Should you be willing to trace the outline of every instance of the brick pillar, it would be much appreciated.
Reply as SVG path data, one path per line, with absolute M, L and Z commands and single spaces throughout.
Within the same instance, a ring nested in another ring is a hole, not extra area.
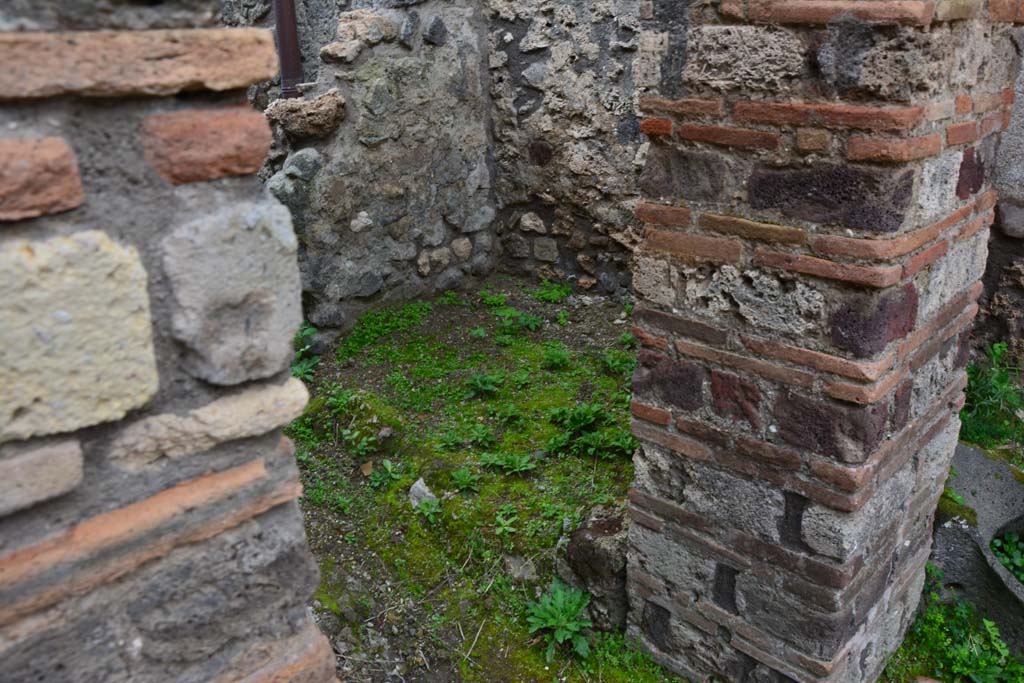
M 301 490 L 291 445 L 280 429 L 301 413 L 308 397 L 304 385 L 289 376 L 292 337 L 301 319 L 297 246 L 288 210 L 264 193 L 256 176 L 272 142 L 264 115 L 245 106 L 244 88 L 277 74 L 273 38 L 267 30 L 188 27 L 147 31 L 59 31 L 62 20 L 113 22 L 96 28 L 192 20 L 172 2 L 166 7 L 125 5 L 100 14 L 88 6 L 45 0 L 22 6 L 31 32 L 0 34 L 0 283 L 0 679 L 14 683 L 270 682 L 325 683 L 335 680 L 335 655 L 306 612 L 318 576 L 295 500 Z
M 873 682 L 914 617 L 929 552 L 932 517 L 956 442 L 965 378 L 966 340 L 976 309 L 995 197 L 987 184 L 997 138 L 1007 119 L 1014 67 L 1007 23 L 1021 16 L 1008 3 L 907 1 L 729 0 L 692 9 L 683 71 L 660 74 L 661 83 L 684 84 L 684 97 L 641 96 L 642 127 L 651 139 L 637 212 L 646 232 L 635 258 L 636 334 L 643 344 L 634 385 L 634 434 L 642 441 L 631 498 L 630 631 L 665 665 L 695 680 Z M 666 3 L 648 3 L 647 18 L 657 25 Z

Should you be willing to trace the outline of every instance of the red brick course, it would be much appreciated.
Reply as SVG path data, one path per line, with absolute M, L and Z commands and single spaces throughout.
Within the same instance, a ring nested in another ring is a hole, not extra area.
M 797 228 L 757 222 L 737 217 L 705 213 L 698 220 L 699 227 L 717 232 L 741 237 L 752 240 L 795 245 L 803 244 L 807 238 L 805 231 Z
M 640 109 L 645 112 L 668 113 L 684 116 L 722 116 L 725 112 L 724 102 L 720 100 L 690 99 L 673 100 L 651 97 L 641 97 L 640 102 Z
M 855 137 L 850 139 L 847 145 L 847 155 L 849 159 L 857 161 L 866 161 L 886 163 L 902 163 L 934 156 L 940 153 L 942 149 L 942 136 L 938 132 L 921 137 L 907 138 L 875 138 Z
M 686 207 L 670 206 L 641 201 L 636 205 L 635 214 L 638 219 L 645 223 L 677 227 L 688 227 L 692 220 L 692 211 Z
M 838 129 L 859 129 L 888 132 L 911 129 L 924 119 L 924 111 L 920 106 L 904 107 L 878 107 L 854 105 L 763 102 L 739 102 L 734 105 L 732 119 L 740 123 L 756 123 L 789 126 L 814 126 Z
M 142 130 L 142 139 L 145 157 L 161 177 L 176 185 L 255 173 L 262 166 L 272 141 L 272 135 L 269 125 L 262 114 L 245 108 L 214 109 L 195 109 L 152 115 L 145 119 Z
M 775 149 L 780 145 L 781 139 L 778 133 L 772 132 L 724 126 L 711 126 L 692 124 L 683 124 L 678 127 L 676 134 L 680 138 L 692 141 L 727 146 L 770 150 Z
M 77 208 L 86 200 L 75 155 L 63 138 L 45 138 L 26 138 L 0 139 L 0 221 L 15 221 L 68 211 Z
M 730 352 L 687 342 L 682 340 L 676 340 L 675 345 L 677 351 L 681 354 L 740 370 L 795 386 L 810 387 L 814 384 L 814 376 L 809 373 L 779 366 Z
M 755 266 L 772 267 L 819 277 L 880 288 L 892 286 L 901 280 L 902 270 L 901 266 L 862 266 L 839 263 L 810 256 L 771 251 L 763 248 L 758 248 L 755 252 L 753 262 Z
M 17 590 L 18 585 L 27 580 L 36 580 L 61 568 L 77 567 L 70 579 L 65 578 L 28 593 L 12 604 L 0 615 L 0 626 L 50 605 L 70 594 L 87 592 L 96 586 L 115 579 L 180 545 L 210 538 L 250 518 L 301 495 L 301 485 L 296 481 L 281 481 L 272 488 L 247 498 L 241 497 L 237 506 L 200 521 L 184 523 L 180 519 L 188 513 L 236 495 L 241 495 L 267 479 L 267 470 L 261 459 L 225 471 L 207 475 L 182 483 L 139 502 L 88 519 L 38 544 L 16 550 L 0 557 L 0 595 Z
M 651 136 L 664 136 L 671 135 L 673 128 L 673 124 L 670 119 L 662 118 L 646 118 L 641 121 L 640 126 L 640 130 L 645 134 Z
M 749 349 L 758 354 L 772 357 L 826 372 L 864 381 L 875 381 L 885 372 L 891 368 L 895 358 L 895 353 L 891 352 L 884 355 L 878 360 L 870 362 L 854 361 L 807 349 L 787 345 L 777 342 L 743 335 L 740 340 Z
M 721 6 L 721 12 L 727 16 L 763 23 L 824 25 L 847 13 L 859 19 L 875 23 L 926 26 L 930 24 L 934 15 L 934 3 L 915 0 L 878 0 L 866 2 L 862 0 L 748 0 L 745 12 L 743 0 L 725 0 Z
M 739 241 L 659 230 L 647 228 L 642 246 L 643 249 L 666 253 L 683 261 L 692 262 L 736 263 L 740 260 L 742 253 L 742 245 Z
M 223 91 L 243 88 L 272 78 L 277 74 L 278 62 L 272 33 L 266 29 L 248 28 L 224 29 L 201 29 L 126 31 L 81 31 L 60 33 L 28 32 L 0 33 L 0 100 L 47 97 L 67 94 L 83 96 L 111 97 L 130 95 L 172 95 L 183 91 L 202 90 Z
M 946 139 L 948 145 L 957 145 L 972 142 L 978 139 L 978 124 L 974 121 L 967 121 L 962 123 L 952 124 L 946 127 Z

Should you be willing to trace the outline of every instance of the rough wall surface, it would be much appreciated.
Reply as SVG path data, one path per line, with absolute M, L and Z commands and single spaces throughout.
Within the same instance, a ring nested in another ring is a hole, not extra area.
M 1019 365 L 1024 362 L 1024 74 L 1019 74 L 1015 86 L 1016 97 L 1007 129 L 1002 136 L 997 160 L 995 185 L 999 193 L 996 220 L 990 243 L 990 254 L 976 333 L 978 350 L 990 343 L 1005 341 L 1009 344 L 1012 361 Z M 1021 33 L 1018 28 L 1017 48 L 1021 50 L 1020 39 Z
M 489 101 L 484 79 L 486 42 L 480 5 L 474 2 L 380 2 L 301 2 L 300 33 L 307 81 L 304 100 L 271 100 L 274 91 L 257 93 L 256 100 L 274 124 L 276 143 L 266 181 L 271 192 L 291 209 L 300 243 L 300 259 L 306 314 L 315 326 L 345 328 L 366 308 L 438 289 L 448 289 L 491 270 L 495 245 L 493 225 L 496 216 L 489 149 Z M 231 21 L 243 24 L 266 15 L 227 8 Z
M 634 385 L 634 433 L 641 441 L 631 505 L 629 630 L 666 665 L 697 681 L 874 681 L 914 616 L 929 552 L 931 522 L 957 438 L 969 325 L 976 314 L 996 197 L 991 188 L 998 134 L 1009 118 L 1015 62 L 1010 36 L 1016 5 L 974 2 L 729 1 L 691 8 L 684 63 L 673 62 L 660 76 L 683 88 L 644 96 L 642 129 L 651 136 L 636 215 L 647 225 L 635 258 L 637 336 L 644 343 Z M 643 37 L 669 54 L 673 42 Z
M 528 0 L 524 2 L 488 0 L 489 66 L 493 111 L 494 151 L 503 268 L 560 280 L 575 280 L 581 288 L 617 293 L 630 289 L 629 254 L 637 239 L 632 214 L 645 145 L 636 114 L 637 93 L 644 84 L 640 0 L 617 0 L 610 2 Z
M 0 33 L 4 78 L 0 93 L 0 387 L 0 679 L 13 682 L 334 681 L 334 655 L 308 616 L 306 602 L 318 582 L 295 501 L 300 491 L 292 448 L 279 429 L 300 413 L 308 397 L 302 384 L 288 376 L 291 338 L 301 318 L 297 245 L 288 211 L 265 192 L 255 175 L 272 142 L 264 116 L 246 107 L 242 89 L 277 72 L 273 41 L 264 30 L 212 28 L 217 3 L 183 1 L 166 3 L 16 2 L 0 8 L 0 28 L 32 29 L 21 34 Z M 28 41 L 47 59 L 29 60 L 21 47 Z M 133 29 L 100 32 L 51 33 L 71 29 Z M 162 55 L 159 68 L 150 68 L 153 54 Z
M 640 44 L 640 26 L 663 18 L 642 14 L 639 0 L 609 2 L 470 0 L 457 2 L 372 0 L 348 2 L 317 0 L 298 4 L 299 35 L 307 83 L 302 100 L 275 100 L 277 90 L 267 85 L 254 90 L 253 99 L 275 125 L 276 143 L 264 175 L 272 192 L 292 210 L 299 241 L 306 314 L 319 327 L 344 328 L 363 310 L 425 291 L 452 288 L 495 267 L 577 282 L 583 288 L 626 294 L 631 283 L 628 257 L 639 238 L 632 212 L 646 144 L 635 112 L 639 87 L 660 74 L 659 64 L 645 64 L 643 57 L 662 59 L 658 50 Z M 222 17 L 231 25 L 270 25 L 269 3 L 224 3 Z M 685 45 L 672 45 L 677 57 Z M 673 10 L 676 24 L 684 13 Z

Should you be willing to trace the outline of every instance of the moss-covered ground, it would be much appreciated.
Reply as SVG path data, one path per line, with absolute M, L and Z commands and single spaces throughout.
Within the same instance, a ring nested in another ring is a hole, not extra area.
M 631 648 L 623 636 L 591 634 L 591 655 L 584 661 L 562 652 L 549 663 L 542 638 L 528 632 L 525 609 L 549 586 L 558 544 L 594 506 L 622 507 L 633 472 L 630 455 L 635 445 L 628 433 L 629 378 L 632 372 L 635 340 L 626 332 L 629 309 L 608 300 L 573 297 L 562 287 L 498 278 L 481 291 L 445 294 L 432 300 L 396 305 L 367 315 L 319 361 L 310 355 L 301 336 L 296 371 L 309 384 L 313 398 L 305 414 L 290 427 L 305 488 L 302 504 L 311 545 L 323 576 L 313 604 L 318 620 L 334 644 L 344 681 L 478 681 L 482 683 L 565 681 L 640 683 L 680 680 Z M 963 643 L 980 652 L 994 642 L 979 617 L 927 598 L 919 618 L 882 678 L 887 683 L 912 683 L 920 675 L 951 682 L 969 679 L 951 670 L 974 663 Z M 440 502 L 415 512 L 407 493 L 421 476 Z M 512 563 L 533 565 L 537 578 L 515 578 Z M 951 497 L 939 515 L 969 517 Z
M 633 369 L 634 341 L 626 331 L 624 307 L 599 298 L 588 305 L 562 288 L 498 279 L 487 290 L 410 303 L 364 316 L 334 351 L 306 370 L 313 398 L 306 414 L 287 430 L 295 442 L 305 490 L 302 503 L 313 552 L 320 560 L 323 578 L 314 603 L 323 627 L 334 639 L 347 680 L 401 680 L 650 682 L 676 680 L 617 636 L 592 636 L 592 654 L 583 662 L 564 653 L 548 663 L 544 645 L 526 629 L 525 609 L 552 581 L 556 544 L 595 506 L 621 507 L 634 472 L 630 456 L 635 445 L 628 433 L 628 381 Z M 415 512 L 407 493 L 420 477 L 438 497 L 438 509 Z M 536 569 L 536 580 L 516 580 L 508 563 L 525 561 Z

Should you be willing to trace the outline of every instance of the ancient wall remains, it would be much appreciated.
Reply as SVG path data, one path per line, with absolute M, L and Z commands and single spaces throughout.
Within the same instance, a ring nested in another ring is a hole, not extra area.
M 637 334 L 644 344 L 635 381 L 634 432 L 642 441 L 631 499 L 630 631 L 668 666 L 696 680 L 861 682 L 874 680 L 914 616 L 929 552 L 932 517 L 957 439 L 969 327 L 976 313 L 996 197 L 991 178 L 999 132 L 1008 124 L 1015 64 L 1010 22 L 1024 19 L 1013 2 L 725 0 L 721 4 L 692 6 L 684 62 L 661 73 L 682 88 L 644 96 L 642 129 L 654 139 L 640 183 L 646 199 L 636 209 L 647 228 L 636 256 Z M 644 39 L 671 52 L 672 30 Z M 670 3 L 646 3 L 655 15 Z
M 990 239 L 990 256 L 984 280 L 985 288 L 981 300 L 981 308 L 975 330 L 975 350 L 981 353 L 988 344 L 1003 341 L 1008 343 L 1012 362 L 1018 365 L 1024 364 L 1024 78 L 1019 74 L 1015 86 L 1016 97 L 1007 129 L 1001 137 L 995 172 L 995 186 L 999 193 L 995 226 Z
M 275 131 L 275 143 L 265 175 L 270 192 L 291 209 L 300 243 L 300 258 L 306 315 L 316 327 L 345 329 L 365 308 L 457 286 L 465 279 L 490 273 L 496 247 L 493 226 L 496 216 L 489 148 L 489 100 L 484 78 L 486 41 L 479 2 L 352 2 L 341 9 L 335 2 L 300 3 L 299 27 L 306 81 L 302 99 L 276 100 L 276 89 L 262 88 L 253 98 L 260 109 L 265 108 Z M 270 22 L 269 14 L 229 5 L 224 12 L 229 23 Z
M 503 269 L 574 282 L 583 290 L 614 294 L 630 291 L 629 255 L 639 236 L 632 213 L 646 143 L 636 113 L 637 95 L 652 71 L 643 69 L 642 28 L 651 22 L 642 18 L 640 0 L 618 0 L 614 2 L 488 0 L 489 68 L 494 140 L 493 145 Z
M 334 681 L 334 654 L 307 614 L 306 602 L 317 584 L 317 569 L 307 549 L 296 498 L 301 492 L 291 446 L 280 429 L 302 411 L 308 396 L 301 383 L 289 377 L 292 336 L 301 319 L 297 245 L 289 213 L 255 178 L 271 144 L 270 126 L 245 103 L 245 88 L 277 73 L 273 36 L 265 30 L 213 28 L 218 3 L 189 0 L 163 3 L 15 2 L 0 11 L 0 247 L 0 660 L 4 682 Z

